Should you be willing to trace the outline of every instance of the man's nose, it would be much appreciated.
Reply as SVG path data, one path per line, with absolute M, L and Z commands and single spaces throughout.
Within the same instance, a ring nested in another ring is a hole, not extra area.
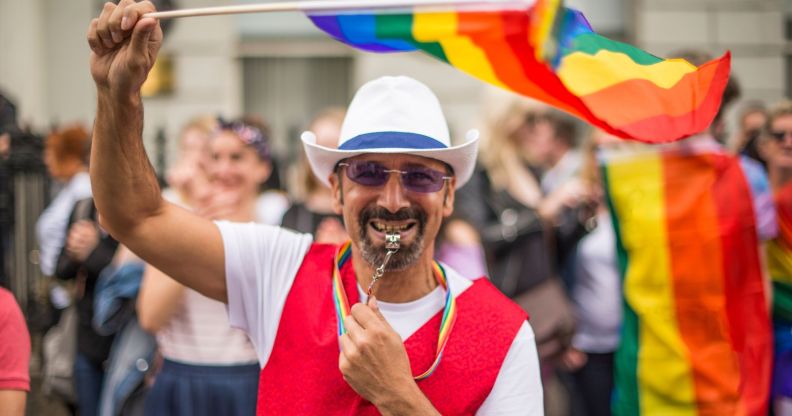
M 410 201 L 406 198 L 405 191 L 401 184 L 400 174 L 396 172 L 391 172 L 387 182 L 386 182 L 378 199 L 378 204 L 389 211 L 394 213 L 398 211 L 402 208 L 408 208 L 410 205 Z

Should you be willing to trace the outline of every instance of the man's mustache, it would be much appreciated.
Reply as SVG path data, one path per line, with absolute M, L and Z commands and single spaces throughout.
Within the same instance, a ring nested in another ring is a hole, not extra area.
M 360 212 L 359 219 L 361 229 L 364 229 L 367 224 L 374 218 L 385 221 L 391 221 L 416 220 L 421 228 L 426 221 L 427 216 L 424 210 L 417 207 L 402 208 L 395 212 L 392 212 L 382 207 L 369 207 Z

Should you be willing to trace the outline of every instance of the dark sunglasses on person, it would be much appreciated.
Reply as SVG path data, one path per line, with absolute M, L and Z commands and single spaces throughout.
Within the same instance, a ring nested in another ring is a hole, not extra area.
M 775 131 L 775 130 L 770 132 L 770 134 L 774 139 L 775 141 L 779 142 L 783 142 L 786 136 L 788 135 L 792 136 L 792 130 L 785 130 Z
M 358 184 L 370 187 L 379 187 L 384 186 L 387 182 L 391 173 L 400 173 L 401 183 L 405 190 L 420 193 L 432 193 L 441 190 L 446 180 L 450 180 L 452 176 L 446 176 L 443 172 L 423 166 L 410 166 L 403 168 L 406 170 L 388 169 L 380 163 L 372 161 L 357 160 L 357 161 L 342 162 L 338 163 L 338 167 L 346 167 L 346 174 L 349 179 Z

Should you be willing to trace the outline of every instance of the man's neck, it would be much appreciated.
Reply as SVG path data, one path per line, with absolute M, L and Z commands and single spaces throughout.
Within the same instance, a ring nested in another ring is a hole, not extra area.
M 433 270 L 431 250 L 426 250 L 423 257 L 416 261 L 414 265 L 404 270 L 387 272 L 378 280 L 373 289 L 373 295 L 379 300 L 392 303 L 405 303 L 419 299 L 432 291 L 438 284 Z M 352 260 L 358 284 L 365 290 L 369 287 L 376 267 L 367 263 L 357 251 L 353 244 Z

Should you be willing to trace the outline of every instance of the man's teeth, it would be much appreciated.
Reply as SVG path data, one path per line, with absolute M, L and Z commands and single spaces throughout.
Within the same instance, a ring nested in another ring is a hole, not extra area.
M 407 229 L 411 224 L 396 225 L 380 223 L 381 222 L 372 222 L 375 229 L 381 232 L 389 232 L 393 233 L 402 231 Z

